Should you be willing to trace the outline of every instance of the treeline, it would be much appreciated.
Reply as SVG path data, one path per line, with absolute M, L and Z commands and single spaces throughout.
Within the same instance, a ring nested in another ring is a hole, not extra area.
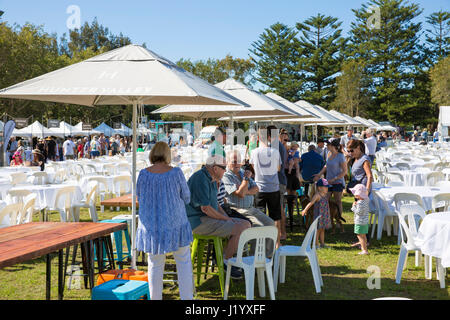
M 302 99 L 329 109 L 334 109 L 354 116 L 358 115 L 376 120 L 389 120 L 399 125 L 427 125 L 437 123 L 439 105 L 450 105 L 450 12 L 441 10 L 425 17 L 425 23 L 416 22 L 423 14 L 423 10 L 419 5 L 407 0 L 370 0 L 357 9 L 353 9 L 354 19 L 347 35 L 343 34 L 342 21 L 335 17 L 318 14 L 291 26 L 278 22 L 265 29 L 251 45 L 248 58 L 237 58 L 227 54 L 224 58 L 195 61 L 185 57 L 175 63 L 213 84 L 232 77 L 250 86 L 257 82 L 263 85 L 263 92 L 273 92 L 293 102 Z M 92 56 L 131 43 L 130 39 L 122 34 L 115 35 L 95 20 L 57 39 L 56 35 L 47 34 L 42 27 L 33 25 L 9 26 L 6 22 L 0 23 L 0 87 L 2 88 L 88 58 Z M 93 123 L 105 120 L 130 122 L 131 110 L 125 107 L 106 107 L 90 108 L 40 102 L 2 99 L 0 103 L 0 114 L 4 111 L 10 115 L 18 117 L 33 117 L 38 120 L 55 118 L 76 121 L 89 119 Z M 162 116 L 166 119 L 180 119 L 180 117 Z M 156 107 L 148 106 L 147 113 Z
M 329 109 L 334 109 L 354 116 L 358 115 L 376 120 L 388 120 L 399 125 L 427 125 L 437 123 L 439 105 L 450 105 L 450 63 L 448 55 L 450 50 L 450 13 L 442 10 L 426 17 L 426 23 L 415 22 L 423 11 L 417 4 L 404 0 L 372 0 L 353 10 L 354 18 L 348 36 L 342 35 L 342 22 L 338 18 L 324 15 L 320 13 L 292 26 L 278 22 L 265 29 L 251 45 L 249 59 L 245 60 L 245 72 L 237 75 L 251 74 L 251 81 L 257 81 L 265 86 L 265 92 L 273 92 L 293 102 L 302 99 Z M 197 74 L 213 74 L 219 67 L 221 60 L 189 62 L 182 60 L 178 64 Z M 205 67 L 209 67 L 209 71 L 205 73 Z M 244 64 L 239 64 L 242 70 Z

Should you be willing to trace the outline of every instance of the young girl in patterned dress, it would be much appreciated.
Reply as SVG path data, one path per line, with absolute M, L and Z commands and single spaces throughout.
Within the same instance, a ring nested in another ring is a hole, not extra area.
M 329 185 L 326 179 L 319 179 L 316 183 L 317 191 L 311 200 L 302 212 L 303 217 L 314 204 L 314 212 L 313 219 L 315 220 L 319 215 L 321 216 L 318 221 L 317 230 L 316 245 L 320 248 L 326 248 L 324 241 L 325 233 L 325 229 L 331 228 L 331 224 L 330 213 L 327 195 L 328 191 Z M 320 240 L 320 246 L 318 245 Z

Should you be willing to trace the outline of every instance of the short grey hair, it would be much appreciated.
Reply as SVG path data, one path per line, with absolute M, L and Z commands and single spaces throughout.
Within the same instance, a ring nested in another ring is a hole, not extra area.
M 206 166 L 208 167 L 212 167 L 215 165 L 226 166 L 226 160 L 223 156 L 219 155 L 216 155 L 212 156 L 208 156 L 208 158 L 206 160 Z
M 236 156 L 238 160 L 239 163 L 240 161 L 241 163 L 242 159 L 240 152 L 238 150 L 234 149 L 234 150 L 229 151 L 226 156 L 227 163 L 229 163 L 234 160 L 234 156 Z

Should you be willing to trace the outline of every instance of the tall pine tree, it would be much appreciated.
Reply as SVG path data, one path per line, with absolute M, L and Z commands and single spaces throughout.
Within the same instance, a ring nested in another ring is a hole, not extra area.
M 279 23 L 275 23 L 268 28 L 260 35 L 258 40 L 253 43 L 250 52 L 254 55 L 250 57 L 256 64 L 256 70 L 255 80 L 269 87 L 272 91 L 290 101 L 295 101 L 299 99 L 298 93 L 301 86 L 301 80 L 296 70 L 298 57 L 298 42 L 296 38 L 297 32 L 286 25 Z
M 299 51 L 300 55 L 297 66 L 298 70 L 304 77 L 304 85 L 302 89 L 301 96 L 303 99 L 315 104 L 328 108 L 335 97 L 336 76 L 339 71 L 342 60 L 341 51 L 345 44 L 345 40 L 341 35 L 342 29 L 339 29 L 342 23 L 336 18 L 319 14 L 316 16 L 311 17 L 302 23 L 297 23 L 296 27 L 301 33 L 299 40 Z
M 416 82 L 424 83 L 421 78 L 424 64 L 424 57 L 421 53 L 420 38 L 421 24 L 413 21 L 422 11 L 417 4 L 412 3 L 402 0 L 370 0 L 367 4 L 363 4 L 360 9 L 353 9 L 357 20 L 351 24 L 350 38 L 351 42 L 350 49 L 350 55 L 365 63 L 365 73 L 371 80 L 365 89 L 370 93 L 370 102 L 366 107 L 369 116 L 379 120 L 389 120 L 400 125 L 411 123 L 423 123 L 433 115 L 428 98 L 420 99 L 413 93 L 417 89 Z M 375 21 L 374 26 L 370 23 Z
M 431 28 L 426 30 L 427 55 L 433 64 L 442 58 L 446 57 L 450 52 L 450 12 L 441 10 L 432 14 L 426 18 L 427 23 Z

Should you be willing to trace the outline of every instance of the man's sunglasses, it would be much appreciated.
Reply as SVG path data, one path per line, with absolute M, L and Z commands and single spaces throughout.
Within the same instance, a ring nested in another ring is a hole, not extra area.
M 226 170 L 226 166 L 220 165 L 214 165 L 217 167 L 221 168 L 222 170 Z

